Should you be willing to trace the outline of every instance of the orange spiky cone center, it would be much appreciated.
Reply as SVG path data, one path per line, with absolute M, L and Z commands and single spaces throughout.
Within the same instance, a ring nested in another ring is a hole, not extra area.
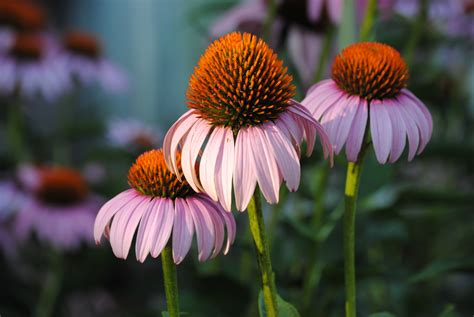
M 184 179 L 181 181 L 167 168 L 162 150 L 152 150 L 144 153 L 138 157 L 136 161 L 129 170 L 128 178 L 128 182 L 130 186 L 142 194 L 147 196 L 168 198 L 185 197 L 193 192 L 188 184 Z M 177 154 L 178 165 L 180 166 L 180 153 Z
M 266 43 L 255 36 L 247 33 L 230 33 L 212 43 L 201 58 L 191 77 L 187 94 L 188 104 L 190 108 L 197 110 L 199 116 L 215 126 L 227 126 L 237 130 L 241 127 L 251 126 L 274 120 L 288 107 L 289 100 L 295 95 L 295 87 L 292 83 L 292 78 L 288 73 L 282 62 Z
M 84 32 L 74 31 L 76 32 L 71 32 L 66 35 L 64 39 L 64 44 L 67 49 L 72 52 L 86 57 L 94 59 L 100 57 L 101 53 L 101 48 L 100 44 L 96 38 L 92 35 Z
M 70 205 L 84 200 L 88 193 L 89 192 L 88 187 L 84 179 L 80 173 L 72 169 L 60 167 L 56 167 L 54 168 L 46 168 L 41 170 L 40 174 L 41 180 L 36 192 L 37 197 L 41 200 L 46 203 L 57 205 Z
M 379 100 L 396 97 L 400 90 L 406 86 L 409 75 L 407 65 L 399 53 L 395 49 L 388 45 L 374 42 L 365 42 L 350 45 L 337 55 L 332 66 L 332 78 L 341 89 L 351 95 L 355 95 L 370 101 L 375 99 Z

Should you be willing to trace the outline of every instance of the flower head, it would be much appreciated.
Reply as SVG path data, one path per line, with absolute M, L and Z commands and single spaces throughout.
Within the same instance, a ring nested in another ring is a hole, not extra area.
M 40 240 L 61 249 L 75 249 L 83 242 L 92 243 L 92 227 L 94 219 L 94 213 L 100 203 L 101 199 L 91 193 L 82 175 L 75 170 L 63 167 L 44 167 L 36 169 L 36 180 L 34 186 L 27 186 L 27 200 L 18 213 L 16 220 L 16 231 L 20 238 L 24 239 L 31 233 L 35 233 Z
M 204 194 L 195 193 L 190 187 L 186 181 L 181 181 L 167 169 L 162 150 L 151 150 L 141 155 L 129 170 L 128 181 L 132 189 L 127 190 L 114 197 L 102 207 L 97 216 L 94 227 L 94 237 L 98 244 L 103 234 L 109 239 L 114 253 L 119 258 L 127 258 L 133 237 L 138 226 L 136 242 L 136 257 L 142 263 L 150 253 L 152 257 L 158 257 L 172 235 L 173 258 L 175 263 L 180 263 L 189 251 L 194 233 L 196 231 L 199 253 L 199 260 L 203 261 L 218 254 L 222 248 L 224 240 L 225 226 L 227 230 L 227 243 L 224 251 L 226 255 L 235 237 L 235 221 L 231 213 L 226 212 L 217 204 Z
M 214 42 L 201 58 L 191 78 L 188 93 L 188 104 L 191 109 L 180 118 L 169 130 L 164 141 L 164 152 L 168 167 L 179 176 L 176 154 L 181 146 L 182 171 L 190 186 L 197 192 L 205 192 L 213 199 L 220 202 L 226 210 L 231 210 L 233 185 L 238 210 L 245 210 L 258 183 L 267 201 L 271 203 L 277 203 L 281 184 L 284 179 L 290 190 L 296 190 L 300 181 L 299 146 L 304 138 L 307 143 L 307 155 L 312 152 L 317 134 L 321 137 L 325 154 L 329 155 L 332 149 L 322 128 L 301 105 L 291 99 L 294 94 L 294 87 L 291 82 L 291 78 L 283 64 L 265 42 L 250 34 L 231 33 Z
M 416 153 L 421 153 L 430 139 L 432 132 L 432 119 L 428 110 L 420 100 L 405 88 L 409 76 L 407 66 L 400 54 L 393 48 L 387 45 L 379 43 L 357 43 L 346 48 L 335 58 L 332 68 L 332 79 L 323 81 L 310 88 L 306 97 L 302 102 L 312 113 L 316 120 L 320 120 L 335 148 L 335 152 L 339 153 L 345 144 L 348 161 L 357 161 L 365 133 L 368 117 L 370 117 L 370 131 L 377 158 L 380 163 L 395 162 L 401 155 L 405 146 L 407 136 L 410 146 L 408 158 L 412 160 Z
M 46 23 L 46 15 L 42 8 L 28 1 L 0 1 L 0 26 L 9 28 L 18 31 L 37 31 L 43 28 Z

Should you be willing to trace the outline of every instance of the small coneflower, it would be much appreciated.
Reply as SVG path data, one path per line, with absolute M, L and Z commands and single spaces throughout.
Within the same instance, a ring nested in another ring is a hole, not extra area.
M 30 188 L 31 192 L 27 200 L 18 213 L 16 220 L 16 230 L 20 238 L 24 239 L 34 232 L 39 240 L 60 249 L 75 249 L 83 243 L 89 243 L 93 242 L 92 229 L 96 211 L 100 204 L 101 199 L 91 193 L 82 175 L 75 170 L 63 167 L 52 167 L 37 169 L 37 176 L 36 186 Z
M 15 0 L 17 1 L 0 1 L 0 28 L 5 28 L 17 31 L 37 31 L 42 29 L 46 24 L 46 14 L 42 8 L 29 1 Z
M 163 132 L 141 121 L 134 119 L 122 119 L 116 118 L 109 121 L 107 128 L 107 137 L 111 144 L 135 152 L 137 151 L 141 152 L 155 148 L 161 147 Z
M 278 203 L 280 185 L 284 179 L 290 191 L 295 191 L 298 187 L 300 179 L 300 144 L 304 138 L 307 143 L 307 155 L 312 152 L 317 134 L 321 137 L 325 155 L 332 153 L 327 137 L 322 128 L 304 107 L 292 99 L 295 93 L 291 78 L 282 62 L 266 43 L 255 36 L 245 33 L 231 33 L 215 41 L 205 52 L 191 77 L 187 94 L 189 110 L 172 126 L 165 137 L 163 149 L 168 166 L 175 174 L 179 174 L 176 156 L 179 146 L 182 151 L 182 165 L 183 173 L 190 186 L 197 192 L 205 192 L 213 199 L 220 202 L 226 210 L 231 210 L 233 184 L 237 209 L 241 211 L 245 210 L 258 183 L 263 195 L 269 203 Z
M 367 124 L 370 124 L 370 132 L 377 159 L 380 163 L 395 162 L 402 154 L 408 137 L 409 148 L 408 159 L 412 160 L 415 155 L 421 153 L 431 138 L 432 130 L 432 118 L 427 108 L 418 98 L 405 88 L 408 80 L 408 68 L 400 54 L 393 48 L 387 45 L 379 43 L 359 43 L 347 46 L 336 58 L 332 67 L 332 79 L 322 81 L 310 88 L 306 97 L 302 102 L 311 112 L 315 118 L 321 122 L 335 148 L 335 152 L 339 153 L 345 144 L 347 159 L 352 162 L 357 161 L 362 145 Z
M 97 215 L 94 227 L 94 235 L 96 242 L 100 243 L 102 235 L 106 236 L 109 240 L 115 255 L 119 258 L 127 258 L 133 238 L 137 230 L 136 245 L 136 258 L 142 263 L 150 253 L 152 257 L 158 257 L 167 244 L 172 240 L 173 258 L 176 265 L 183 260 L 190 249 L 194 233 L 196 233 L 200 262 L 217 255 L 223 247 L 225 228 L 227 229 L 227 241 L 224 252 L 226 254 L 234 240 L 236 225 L 232 214 L 225 211 L 205 194 L 194 192 L 186 181 L 181 181 L 167 169 L 162 150 L 151 150 L 141 155 L 129 170 L 128 181 L 131 188 L 119 194 L 113 198 L 102 207 Z M 179 154 L 178 156 L 178 171 L 179 169 Z
M 104 57 L 102 46 L 98 39 L 93 35 L 89 33 L 80 31 L 73 31 L 65 35 L 63 40 L 64 56 L 64 62 L 68 67 L 71 77 L 78 81 L 79 83 L 88 85 L 98 83 L 108 90 L 114 92 L 123 91 L 127 86 L 127 82 L 125 74 L 114 64 Z
M 51 100 L 65 93 L 70 87 L 70 81 L 66 70 L 57 59 L 59 56 L 50 39 L 38 34 L 26 33 L 18 33 L 13 36 L 9 37 L 7 42 L 2 47 L 0 54 L 0 67 L 2 71 L 0 78 L 0 93 L 7 95 L 11 95 L 18 92 L 20 96 L 33 98 L 39 96 Z

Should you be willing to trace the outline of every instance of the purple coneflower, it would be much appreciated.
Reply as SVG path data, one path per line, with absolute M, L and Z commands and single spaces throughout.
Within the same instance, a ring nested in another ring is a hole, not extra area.
M 263 195 L 269 203 L 278 203 L 280 185 L 284 179 L 290 191 L 294 191 L 298 188 L 300 177 L 300 144 L 304 138 L 307 143 L 307 155 L 311 154 L 318 134 L 321 138 L 325 156 L 331 153 L 331 146 L 321 126 L 315 121 L 304 107 L 292 99 L 295 88 L 292 84 L 292 79 L 281 61 L 265 42 L 250 34 L 232 33 L 223 37 L 211 44 L 202 57 L 191 78 L 187 94 L 189 109 L 170 129 L 164 139 L 164 152 L 167 164 L 174 173 L 178 174 L 178 167 L 175 154 L 180 146 L 182 150 L 181 158 L 183 173 L 190 186 L 197 192 L 205 192 L 213 199 L 220 202 L 227 211 L 231 209 L 233 184 L 237 209 L 241 211 L 245 210 L 258 183 Z
M 50 167 L 37 170 L 38 184 L 18 213 L 16 219 L 16 230 L 20 238 L 24 239 L 34 232 L 39 240 L 60 249 L 67 250 L 78 248 L 82 243 L 89 243 L 93 242 L 92 228 L 96 211 L 100 204 L 100 199 L 89 191 L 88 187 L 81 174 L 72 169 L 60 167 Z
M 69 89 L 71 84 L 66 69 L 58 61 L 59 55 L 50 39 L 42 35 L 26 33 L 18 33 L 4 38 L 4 45 L 1 49 L 0 56 L 0 67 L 3 71 L 0 75 L 0 93 L 6 95 L 12 95 L 18 90 L 21 97 L 34 98 L 39 95 L 49 101 L 63 94 Z
M 119 92 L 125 90 L 128 84 L 125 74 L 119 68 L 104 57 L 103 50 L 98 39 L 91 34 L 80 31 L 69 32 L 63 39 L 64 53 L 63 63 L 68 67 L 71 76 L 81 84 L 87 85 L 92 84 L 99 83 L 106 89 L 113 92 Z
M 223 253 L 226 254 L 234 240 L 236 227 L 235 221 L 231 213 L 225 211 L 205 194 L 195 193 L 186 181 L 181 181 L 167 169 L 162 150 L 151 150 L 141 155 L 129 170 L 128 181 L 131 188 L 119 194 L 113 198 L 102 207 L 97 215 L 94 227 L 94 235 L 96 242 L 100 243 L 103 234 L 108 238 L 116 257 L 126 259 L 134 236 L 137 230 L 136 245 L 136 258 L 142 263 L 150 253 L 152 257 L 158 257 L 169 241 L 171 236 L 174 263 L 178 264 L 183 260 L 190 249 L 194 233 L 196 233 L 200 262 L 217 255 L 223 247 L 225 228 L 227 229 L 227 242 Z M 178 170 L 179 168 L 179 154 L 178 156 Z
M 412 160 L 415 155 L 421 153 L 431 138 L 432 130 L 432 118 L 427 108 L 418 98 L 405 88 L 408 78 L 408 71 L 407 66 L 398 52 L 388 45 L 377 43 L 359 43 L 348 46 L 336 58 L 332 67 L 332 79 L 324 80 L 311 87 L 302 103 L 308 108 L 315 118 L 321 122 L 335 148 L 335 154 L 339 153 L 345 145 L 347 158 L 352 162 L 357 161 L 368 122 L 377 159 L 380 163 L 395 162 L 403 152 L 408 137 L 409 148 L 408 159 Z

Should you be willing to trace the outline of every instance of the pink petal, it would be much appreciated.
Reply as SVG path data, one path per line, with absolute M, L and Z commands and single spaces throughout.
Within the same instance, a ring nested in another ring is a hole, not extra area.
M 399 99 L 400 103 L 404 103 L 408 107 L 412 108 L 412 112 L 414 115 L 415 122 L 420 132 L 421 142 L 419 149 L 417 154 L 420 154 L 424 149 L 429 141 L 431 137 L 432 131 L 432 120 L 431 115 L 428 110 L 417 97 L 407 90 L 402 90 L 402 94 L 404 98 L 400 97 Z
M 177 265 L 182 261 L 188 252 L 191 246 L 194 230 L 194 226 L 193 217 L 190 210 L 188 205 L 183 198 L 175 198 L 175 215 L 174 219 L 172 243 L 173 249 L 173 255 L 174 261 Z
M 315 87 L 311 89 L 301 103 L 301 104 L 307 108 L 317 121 L 327 109 L 337 102 L 338 99 L 342 98 L 346 94 L 339 89 L 333 80 L 329 79 L 330 80 L 323 80 L 320 86 Z
M 226 128 L 223 140 L 222 151 L 220 151 L 216 164 L 216 170 L 215 174 L 217 194 L 219 201 L 227 211 L 231 211 L 232 199 L 232 177 L 234 162 L 234 138 L 232 129 Z
M 349 161 L 353 162 L 357 161 L 362 144 L 364 138 L 364 134 L 366 129 L 368 114 L 368 107 L 367 103 L 364 99 L 360 99 L 357 111 L 353 120 L 348 137 L 346 144 L 346 154 Z
M 269 142 L 272 152 L 273 157 L 275 158 L 280 171 L 290 191 L 296 191 L 299 185 L 300 179 L 300 165 L 299 158 L 291 142 L 278 127 L 278 120 L 276 124 L 271 123 L 265 124 L 263 129 Z
M 234 190 L 237 210 L 242 211 L 246 209 L 255 190 L 256 184 L 256 175 L 253 166 L 253 161 L 251 148 L 249 128 L 241 128 L 238 133 L 235 146 L 235 153 L 233 177 Z
M 141 219 L 136 239 L 136 254 L 137 260 L 143 263 L 147 256 L 150 251 L 151 246 L 154 238 L 156 234 L 156 231 L 160 229 L 157 225 L 158 219 L 161 215 L 158 211 L 161 200 L 160 198 L 154 198 L 150 203 L 146 211 Z
M 288 131 L 292 138 L 293 142 L 299 146 L 303 139 L 304 130 L 297 123 L 297 122 L 292 114 L 288 113 L 284 112 L 286 113 L 281 114 L 279 118 L 286 129 L 284 130 Z
M 327 86 L 332 83 L 333 83 L 333 80 L 329 79 L 325 79 L 327 80 L 322 80 L 317 83 L 313 85 L 307 90 L 305 99 L 309 97 L 315 91 Z M 305 105 L 302 100 L 301 104 Z
M 249 128 L 249 141 L 253 157 L 254 171 L 256 175 L 259 186 L 266 200 L 271 204 L 277 203 L 279 198 L 279 189 L 281 182 L 279 171 L 275 159 L 272 154 L 265 135 L 260 127 L 257 126 Z
M 180 179 L 176 159 L 176 152 L 181 141 L 188 133 L 190 129 L 198 120 L 195 110 L 189 110 L 178 119 L 172 126 L 168 131 L 164 139 L 163 144 L 163 150 L 166 163 L 169 169 Z
M 152 257 L 158 257 L 161 252 L 168 242 L 173 228 L 173 224 L 175 215 L 175 207 L 172 199 L 162 199 L 161 204 L 157 208 L 156 212 L 160 215 L 156 223 L 157 228 L 156 233 L 154 237 L 154 241 L 151 252 Z
M 128 254 L 135 231 L 143 214 L 147 209 L 150 203 L 150 198 L 145 196 L 141 196 L 136 198 L 132 204 L 129 204 L 116 213 L 112 223 L 110 233 L 110 242 L 113 251 L 116 257 L 126 259 Z
M 201 119 L 202 120 L 198 120 L 196 124 L 192 126 L 188 136 L 185 141 L 183 147 L 181 154 L 181 160 L 182 170 L 185 177 L 191 187 L 197 192 L 204 191 L 198 177 L 195 166 L 199 154 L 205 140 L 211 128 L 211 127 L 206 121 Z
M 307 0 L 307 11 L 308 17 L 310 21 L 314 22 L 320 19 L 322 13 L 324 2 L 324 0 Z
M 201 208 L 205 208 L 208 211 L 213 223 L 214 227 L 215 238 L 214 249 L 210 258 L 214 258 L 221 250 L 223 245 L 225 232 L 224 226 L 224 222 L 222 216 L 220 215 L 221 209 L 223 213 L 222 207 L 209 199 L 205 199 L 201 196 L 207 196 L 205 195 L 196 195 L 196 201 L 203 205 Z
M 420 140 L 419 132 L 417 128 L 415 120 L 412 113 L 411 114 L 410 108 L 405 107 L 403 104 L 399 103 L 397 106 L 400 114 L 403 118 L 407 133 L 409 143 L 409 147 L 408 160 L 411 161 L 414 157 L 418 149 L 419 144 Z
M 94 225 L 94 236 L 96 243 L 100 243 L 101 238 L 104 233 L 104 231 L 112 218 L 117 212 L 123 208 L 128 204 L 133 201 L 135 201 L 138 196 L 137 192 L 133 189 L 129 189 L 119 194 L 107 202 L 100 210 L 96 217 Z
M 389 159 L 390 163 L 397 161 L 402 153 L 406 143 L 406 133 L 407 135 L 405 124 L 402 116 L 399 111 L 398 106 L 396 103 L 390 101 L 386 101 L 387 106 L 386 110 L 388 111 L 389 116 L 391 120 L 391 124 L 393 129 L 393 139 L 392 148 Z
M 327 0 L 326 3 L 327 6 L 330 19 L 335 25 L 339 24 L 341 19 L 342 14 L 343 6 L 342 0 Z
M 212 217 L 209 213 L 209 211 L 203 203 L 192 197 L 186 199 L 194 221 L 196 234 L 197 238 L 198 252 L 198 258 L 200 262 L 207 260 L 211 254 L 212 251 L 215 244 L 215 240 L 214 225 Z
M 218 162 L 219 154 L 223 148 L 223 141 L 226 134 L 226 129 L 219 127 L 215 127 L 209 138 L 203 153 L 200 164 L 199 171 L 201 183 L 205 191 L 210 197 L 216 201 L 218 200 L 215 177 L 216 179 L 216 166 L 222 163 Z
M 377 159 L 379 163 L 384 164 L 387 160 L 391 150 L 392 142 L 392 128 L 390 118 L 388 113 L 386 109 L 386 105 L 379 101 L 375 100 L 371 102 L 370 109 L 370 118 L 371 134 L 372 138 Z

